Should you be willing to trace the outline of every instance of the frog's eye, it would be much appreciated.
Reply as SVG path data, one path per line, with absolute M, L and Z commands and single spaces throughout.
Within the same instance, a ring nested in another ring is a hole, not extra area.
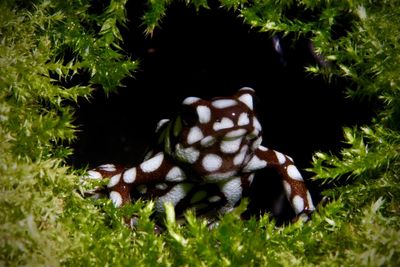
M 182 107 L 182 109 L 181 116 L 183 124 L 186 126 L 192 126 L 196 124 L 199 120 L 198 114 L 193 106 L 185 106 Z

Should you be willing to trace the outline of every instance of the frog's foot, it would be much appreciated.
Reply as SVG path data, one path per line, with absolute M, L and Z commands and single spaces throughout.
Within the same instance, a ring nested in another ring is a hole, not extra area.
M 295 218 L 292 219 L 292 223 L 295 223 L 299 221 L 306 222 L 310 221 L 313 213 L 315 211 L 313 210 L 303 210 L 301 213 L 297 214 Z
M 112 164 L 105 164 L 97 167 L 88 171 L 85 176 L 81 177 L 79 182 L 82 188 L 81 192 L 83 196 L 96 199 L 106 197 L 108 197 L 108 192 L 105 187 L 105 185 L 101 185 L 102 180 L 110 178 L 115 175 L 122 172 L 124 168 L 120 166 Z

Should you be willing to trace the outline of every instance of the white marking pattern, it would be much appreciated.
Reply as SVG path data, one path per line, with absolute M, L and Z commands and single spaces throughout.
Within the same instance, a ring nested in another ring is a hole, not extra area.
M 241 165 L 243 162 L 245 158 L 247 151 L 248 147 L 247 145 L 243 145 L 239 153 L 234 157 L 233 161 L 235 165 Z
M 140 167 L 143 172 L 150 173 L 148 172 L 153 172 L 158 169 L 161 165 L 163 161 L 164 157 L 164 153 L 160 152 L 153 157 L 146 161 L 140 164 Z
M 238 130 L 234 130 L 229 132 L 225 135 L 224 139 L 230 139 L 239 137 L 243 136 L 246 132 L 246 130 L 244 129 L 236 129 Z
M 221 109 L 233 106 L 237 104 L 237 101 L 232 99 L 220 99 L 212 102 L 212 106 L 216 108 Z
M 212 172 L 218 170 L 221 166 L 223 162 L 222 158 L 219 156 L 215 154 L 207 154 L 202 160 L 202 165 L 205 170 L 209 172 Z
M 200 140 L 204 137 L 202 132 L 200 128 L 196 126 L 193 126 L 189 131 L 187 139 L 187 143 L 190 145 L 195 143 L 196 142 Z
M 200 153 L 199 151 L 192 147 L 183 148 L 181 144 L 178 143 L 176 146 L 176 156 L 181 160 L 189 163 L 193 163 L 196 162 L 199 157 Z
M 122 197 L 119 193 L 115 191 L 111 191 L 109 195 L 109 196 L 113 203 L 115 207 L 120 207 L 122 204 Z
M 131 168 L 125 171 L 123 175 L 123 181 L 128 184 L 133 183 L 135 181 L 136 177 L 136 168 L 134 167 L 135 168 Z
M 196 109 L 197 112 L 199 117 L 199 122 L 204 124 L 209 122 L 211 118 L 211 111 L 209 107 L 200 105 Z
M 185 173 L 180 168 L 175 166 L 176 167 L 171 168 L 167 174 L 165 179 L 167 180 L 165 181 L 175 182 L 179 182 L 184 180 L 185 178 Z
M 181 103 L 184 105 L 190 105 L 200 100 L 200 98 L 196 97 L 188 97 Z
M 216 131 L 220 130 L 234 127 L 234 124 L 232 120 L 226 117 L 223 117 L 218 123 L 218 121 L 213 124 L 213 129 Z
M 192 185 L 188 184 L 181 184 L 183 183 L 175 185 L 175 186 L 169 191 L 164 195 L 160 197 L 156 200 L 155 207 L 157 211 L 162 212 L 164 211 L 164 203 L 168 202 L 176 206 L 179 202 L 181 200 L 186 196 L 188 192 L 192 187 Z
M 105 165 L 101 165 L 97 168 L 103 171 L 109 172 L 113 172 L 117 170 L 116 169 L 115 165 L 111 164 L 103 164 Z
M 207 136 L 201 140 L 200 144 L 204 147 L 208 147 L 212 146 L 215 142 L 216 141 L 214 137 L 212 136 Z
M 228 181 L 222 185 L 221 190 L 221 191 L 225 196 L 228 202 L 231 206 L 235 205 L 237 201 L 241 198 L 242 194 L 241 178 L 240 180 L 239 176 Z
M 93 170 L 89 170 L 87 173 L 88 174 L 85 178 L 93 179 L 95 180 L 102 179 L 102 177 L 101 173 Z
M 238 139 L 226 141 L 222 141 L 220 145 L 220 148 L 223 153 L 232 154 L 232 153 L 236 153 L 240 148 L 241 142 L 242 142 L 242 138 L 238 138 Z
M 286 157 L 281 153 L 277 151 L 274 151 L 275 154 L 278 160 L 279 164 L 283 165 L 286 161 Z
M 163 119 L 161 120 L 157 123 L 156 130 L 157 133 L 159 131 L 161 127 L 170 121 L 169 119 Z
M 241 113 L 238 119 L 238 126 L 242 126 L 246 125 L 250 123 L 250 121 L 248 113 L 244 112 L 242 113 Z
M 303 181 L 303 179 L 300 173 L 297 168 L 293 165 L 289 165 L 287 168 L 287 173 L 289 177 L 295 180 L 299 181 Z
M 121 175 L 122 174 L 117 174 L 111 177 L 109 182 L 107 186 L 109 188 L 113 187 L 120 181 Z
M 283 180 L 283 184 L 286 195 L 288 198 L 291 196 L 291 192 L 292 190 L 290 185 L 287 181 Z
M 249 94 L 245 94 L 241 95 L 238 99 L 239 100 L 247 106 L 248 106 L 249 109 L 253 110 L 253 100 L 251 95 Z
M 253 155 L 253 156 L 244 168 L 243 171 L 248 172 L 249 172 L 263 168 L 267 166 L 267 162 L 264 160 L 260 159 L 255 155 Z
M 296 214 L 298 214 L 303 211 L 304 207 L 304 202 L 303 197 L 302 199 L 299 195 L 295 195 L 292 200 L 292 204 Z

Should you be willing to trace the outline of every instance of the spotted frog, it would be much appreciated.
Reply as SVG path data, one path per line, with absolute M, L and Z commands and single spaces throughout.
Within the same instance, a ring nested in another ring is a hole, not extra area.
M 110 178 L 106 189 L 107 195 L 117 208 L 138 199 L 153 199 L 155 203 L 155 213 L 160 215 L 164 214 L 164 203 L 169 202 L 174 206 L 177 216 L 190 208 L 200 215 L 211 216 L 221 215 L 232 210 L 239 202 L 243 194 L 251 186 L 256 171 L 265 168 L 274 168 L 281 174 L 285 194 L 298 218 L 310 215 L 314 209 L 313 202 L 300 173 L 291 158 L 277 151 L 269 149 L 262 145 L 262 128 L 253 110 L 254 89 L 243 87 L 232 96 L 228 97 L 218 97 L 210 100 L 206 100 L 195 97 L 187 97 L 182 103 L 182 111 L 174 120 L 164 119 L 159 122 L 156 128 L 157 141 L 139 165 L 129 168 L 125 168 L 110 164 L 102 165 L 88 172 L 88 178 L 95 179 Z M 98 194 L 101 190 L 95 189 L 89 193 Z

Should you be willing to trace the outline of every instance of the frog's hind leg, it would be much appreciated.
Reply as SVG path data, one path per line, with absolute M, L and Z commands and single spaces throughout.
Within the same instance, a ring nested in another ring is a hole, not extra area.
M 100 166 L 88 172 L 88 178 L 93 179 L 99 179 L 110 178 L 106 188 L 96 188 L 93 192 L 106 192 L 117 208 L 127 203 L 131 202 L 131 191 L 137 187 L 145 193 L 147 184 L 155 184 L 156 187 L 164 187 L 164 184 L 181 182 L 186 179 L 184 172 L 170 160 L 169 156 L 162 152 L 158 152 L 153 156 L 143 162 L 138 166 L 126 169 L 107 164 L 108 168 Z
M 107 197 L 107 192 L 106 188 L 99 186 L 95 186 L 91 188 L 87 188 L 89 185 L 89 181 L 99 181 L 104 179 L 109 178 L 121 173 L 125 168 L 122 166 L 111 164 L 103 164 L 93 169 L 89 170 L 85 176 L 81 178 L 80 183 L 84 187 L 83 194 L 85 197 L 89 197 L 97 199 L 103 197 Z

